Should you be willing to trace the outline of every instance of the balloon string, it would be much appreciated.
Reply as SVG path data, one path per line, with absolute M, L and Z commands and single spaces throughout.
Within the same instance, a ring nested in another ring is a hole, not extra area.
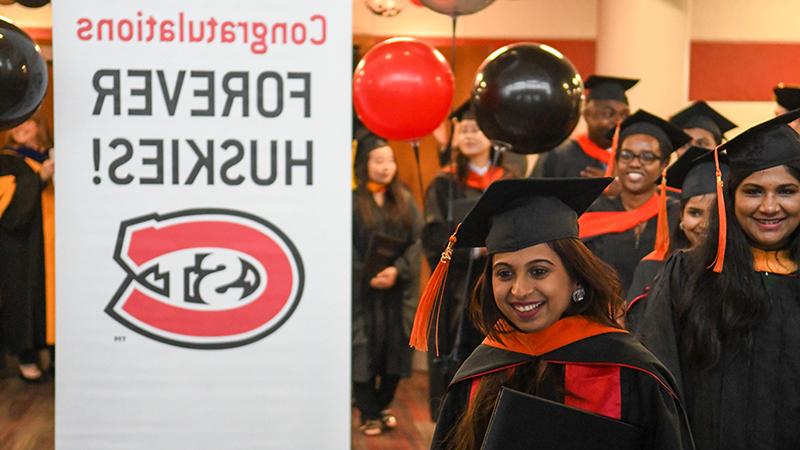
M 425 195 L 422 177 L 422 172 L 420 159 L 419 148 L 419 140 L 415 140 L 411 143 L 413 148 L 417 169 L 418 179 L 418 183 L 420 195 L 421 203 L 424 209 Z

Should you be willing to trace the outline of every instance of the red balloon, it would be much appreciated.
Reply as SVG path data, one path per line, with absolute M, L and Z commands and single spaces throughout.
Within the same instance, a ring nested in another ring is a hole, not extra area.
M 356 68 L 353 83 L 353 97 L 356 113 L 367 128 L 378 135 L 391 140 L 415 140 L 432 133 L 449 114 L 454 88 L 454 79 L 451 69 L 441 53 L 429 45 L 411 38 L 392 38 L 380 43 L 368 51 Z

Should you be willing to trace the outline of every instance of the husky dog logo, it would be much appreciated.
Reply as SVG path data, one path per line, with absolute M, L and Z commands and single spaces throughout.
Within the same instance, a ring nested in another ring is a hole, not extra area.
M 126 272 L 126 277 L 106 309 L 107 313 L 127 327 L 150 338 L 176 346 L 203 349 L 220 349 L 246 345 L 267 336 L 285 323 L 296 308 L 303 291 L 304 275 L 302 262 L 298 251 L 286 235 L 272 224 L 258 217 L 242 212 L 219 209 L 193 209 L 162 215 L 149 215 L 121 222 L 114 258 Z

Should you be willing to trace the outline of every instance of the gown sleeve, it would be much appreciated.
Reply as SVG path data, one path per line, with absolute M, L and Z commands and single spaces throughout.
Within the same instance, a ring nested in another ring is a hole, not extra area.
M 460 382 L 450 387 L 442 404 L 439 414 L 431 445 L 431 450 L 442 450 L 446 449 L 447 439 L 449 435 L 455 427 L 466 409 L 468 401 L 469 382 Z
M 4 155 L 0 160 L 3 175 L 14 175 L 14 189 L 10 201 L 0 217 L 0 227 L 10 231 L 15 231 L 28 225 L 35 216 L 40 203 L 42 184 L 38 176 L 22 159 L 12 156 Z
M 639 447 L 643 449 L 660 450 L 689 450 L 695 447 L 686 415 L 677 398 L 651 376 L 641 373 L 629 373 L 627 378 L 634 380 L 635 387 L 629 387 L 636 392 L 640 401 L 630 407 L 640 410 L 631 412 L 636 416 L 635 424 L 643 429 L 642 440 Z
M 655 283 L 646 300 L 646 304 L 638 306 L 641 308 L 639 322 L 635 331 L 636 337 L 663 363 L 676 379 L 678 390 L 683 392 L 680 362 L 679 337 L 677 327 L 674 307 L 675 303 L 685 288 L 685 281 L 688 275 L 686 257 L 683 252 L 677 252 L 668 259 L 661 275 Z
M 403 304 L 402 321 L 406 336 L 410 336 L 410 333 L 413 323 L 419 298 L 419 286 L 421 267 L 422 250 L 420 240 L 420 235 L 422 227 L 422 217 L 411 195 L 408 195 L 407 201 L 408 207 L 408 213 L 411 219 L 411 242 L 401 257 L 395 261 L 395 266 L 398 270 L 398 282 L 402 283 L 403 295 L 402 293 Z

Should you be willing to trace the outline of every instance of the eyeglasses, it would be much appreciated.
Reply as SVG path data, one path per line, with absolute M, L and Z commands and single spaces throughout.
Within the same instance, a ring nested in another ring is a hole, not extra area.
M 644 164 L 649 164 L 661 160 L 661 155 L 649 151 L 645 151 L 639 154 L 635 154 L 629 150 L 621 150 L 619 153 L 619 160 L 628 163 L 632 162 L 634 159 L 638 159 Z

